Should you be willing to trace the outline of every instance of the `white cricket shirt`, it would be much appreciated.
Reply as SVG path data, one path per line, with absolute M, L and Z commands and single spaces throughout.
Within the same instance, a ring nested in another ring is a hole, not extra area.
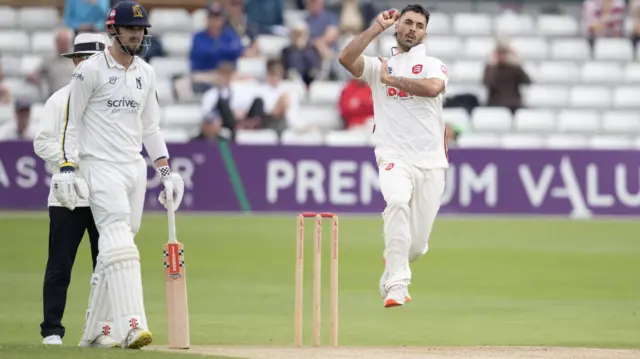
M 96 54 L 79 64 L 73 74 L 70 84 L 70 94 L 65 114 L 66 119 L 62 139 L 63 157 L 60 163 L 75 161 L 73 154 L 77 146 L 79 161 L 90 159 L 121 163 L 131 163 L 142 158 L 141 154 L 144 138 L 161 133 L 159 126 L 161 114 L 156 92 L 156 77 L 153 68 L 137 56 L 127 70 L 114 60 L 108 49 Z
M 412 165 L 425 169 L 448 168 L 448 163 L 445 136 L 445 126 L 442 114 L 444 91 L 435 98 L 417 97 L 381 83 L 380 77 L 381 63 L 377 57 L 364 56 L 365 64 L 361 79 L 367 82 L 372 90 L 374 105 L 374 117 L 375 125 L 373 137 L 377 162 L 398 158 L 408 161 Z M 446 88 L 449 79 L 447 68 L 439 59 L 427 56 L 425 46 L 421 44 L 414 47 L 407 53 L 398 53 L 388 60 L 389 72 L 394 76 L 415 79 L 437 78 L 443 80 Z
M 36 154 L 46 162 L 50 168 L 52 173 L 59 173 L 59 168 L 58 164 L 62 156 L 61 139 L 64 126 L 65 113 L 65 109 L 69 95 L 69 84 L 56 91 L 46 102 L 43 108 L 39 125 L 39 130 L 34 139 L 34 150 Z M 48 197 L 48 207 L 61 207 L 61 204 L 57 201 L 53 192 L 53 188 L 51 185 Z M 85 207 L 89 206 L 88 201 L 89 200 L 78 198 L 76 207 Z

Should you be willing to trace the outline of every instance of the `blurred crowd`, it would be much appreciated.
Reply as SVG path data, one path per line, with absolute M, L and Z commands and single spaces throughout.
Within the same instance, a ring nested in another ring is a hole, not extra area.
M 200 134 L 193 141 L 233 139 L 236 130 L 269 128 L 281 132 L 295 120 L 297 110 L 307 94 L 294 91 L 285 82 L 298 81 L 307 89 L 315 81 L 340 81 L 344 84 L 337 104 L 344 129 L 371 129 L 374 104 L 367 84 L 352 78 L 338 65 L 339 37 L 346 35 L 356 35 L 372 23 L 380 10 L 375 1 L 345 0 L 326 4 L 324 0 L 296 0 L 295 4 L 299 9 L 308 11 L 306 17 L 293 25 L 286 26 L 284 16 L 285 0 L 216 0 L 208 3 L 206 28 L 193 33 L 188 55 L 190 63 L 190 74 L 173 78 L 173 89 L 179 102 L 200 102 L 202 121 Z M 104 32 L 104 20 L 110 7 L 116 4 L 119 0 L 66 0 L 63 16 L 63 26 L 56 31 L 54 52 L 25 80 L 41 87 L 47 96 L 68 83 L 73 69 L 71 61 L 59 56 L 72 48 L 73 36 L 81 32 Z M 487 102 L 482 104 L 472 94 L 460 94 L 447 99 L 445 107 L 462 107 L 471 112 L 475 106 L 503 106 L 514 112 L 523 106 L 521 87 L 535 81 L 535 75 L 526 72 L 508 39 L 501 39 L 485 67 L 483 81 L 487 91 Z M 599 37 L 623 37 L 623 21 L 629 15 L 632 19 L 632 41 L 635 47 L 640 41 L 640 0 L 585 0 L 583 4 L 583 35 L 592 42 Z M 238 75 L 237 66 L 240 58 L 256 58 L 262 56 L 257 40 L 260 35 L 273 35 L 290 38 L 290 44 L 283 49 L 279 58 L 269 59 L 266 65 L 267 78 L 256 83 L 252 89 L 239 90 L 230 85 L 235 81 L 245 79 L 246 75 Z M 16 122 L 0 126 L 0 140 L 31 138 L 27 130 L 30 104 L 13 96 L 9 88 L 0 82 L 0 104 L 15 104 Z M 152 58 L 167 56 L 160 37 L 152 35 L 152 45 L 143 60 L 150 62 Z M 447 127 L 449 139 L 453 142 L 466 129 Z

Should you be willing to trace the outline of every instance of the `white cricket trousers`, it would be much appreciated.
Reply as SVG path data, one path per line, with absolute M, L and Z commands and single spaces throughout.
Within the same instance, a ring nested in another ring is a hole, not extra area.
M 146 192 L 147 168 L 144 158 L 132 163 L 117 163 L 93 160 L 82 160 L 80 170 L 88 185 L 90 193 L 89 202 L 99 234 L 99 250 L 98 261 L 92 279 L 92 286 L 86 318 L 83 340 L 90 341 L 100 334 L 108 332 L 104 327 L 113 325 L 113 331 L 109 333 L 119 340 L 124 341 L 128 333 L 133 329 L 140 329 L 144 330 L 148 328 L 144 305 L 139 252 L 134 242 L 134 238 L 140 228 Z
M 386 207 L 383 213 L 385 246 L 384 257 L 386 264 L 387 279 L 385 286 L 389 288 L 396 284 L 410 284 L 411 274 L 409 264 L 424 255 L 428 250 L 428 242 L 436 216 L 439 210 L 445 185 L 445 169 L 424 169 L 416 167 L 401 160 L 384 161 L 379 164 L 379 176 L 381 192 L 386 202 Z

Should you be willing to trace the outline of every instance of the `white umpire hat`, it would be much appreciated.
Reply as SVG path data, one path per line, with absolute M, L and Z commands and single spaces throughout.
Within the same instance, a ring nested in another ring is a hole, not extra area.
M 74 44 L 73 52 L 67 53 L 62 54 L 61 56 L 69 58 L 75 56 L 92 55 L 92 54 L 104 51 L 106 47 L 106 44 L 103 35 L 98 33 L 80 33 L 75 37 Z

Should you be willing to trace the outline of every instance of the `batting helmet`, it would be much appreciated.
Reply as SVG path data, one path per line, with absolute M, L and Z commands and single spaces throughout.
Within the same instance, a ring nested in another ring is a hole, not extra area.
M 147 29 L 151 27 L 146 9 L 140 4 L 134 1 L 126 0 L 115 5 L 109 12 L 105 24 L 107 34 L 118 43 L 125 52 L 131 55 L 139 55 L 149 49 L 150 41 Z M 143 27 L 145 36 L 140 46 L 133 50 L 123 45 L 119 38 L 118 27 Z

